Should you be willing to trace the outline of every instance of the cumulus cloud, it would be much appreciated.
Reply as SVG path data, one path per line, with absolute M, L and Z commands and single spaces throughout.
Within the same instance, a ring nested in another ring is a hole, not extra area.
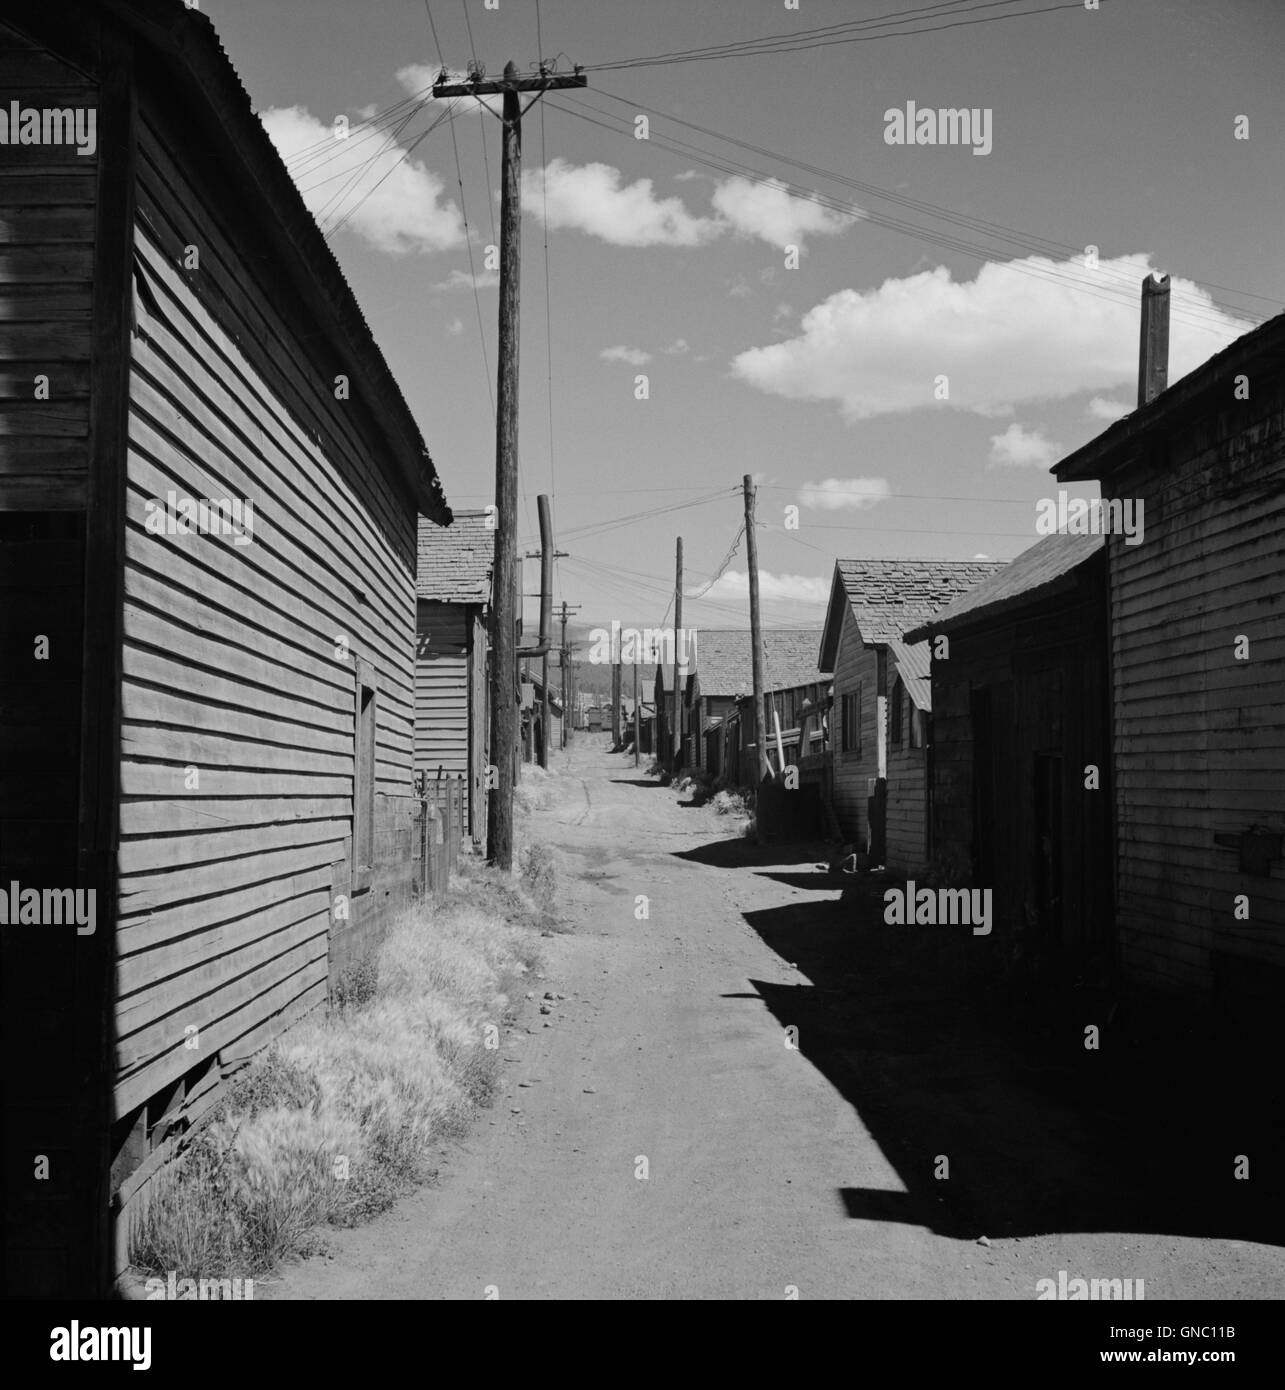
M 890 487 L 886 478 L 867 478 L 829 478 L 815 483 L 804 483 L 798 492 L 798 502 L 804 507 L 817 510 L 860 510 L 873 506 L 890 496 Z
M 546 218 L 549 228 L 581 230 L 613 245 L 627 247 L 662 246 L 697 246 L 720 234 L 717 221 L 692 215 L 679 197 L 659 198 L 654 194 L 652 179 L 641 178 L 630 184 L 623 184 L 620 170 L 600 162 L 577 166 L 556 157 L 543 172 L 545 183 L 542 192 L 541 171 L 535 170 L 523 174 L 524 202 L 537 217 Z
M 738 235 L 762 240 L 779 248 L 792 243 L 803 249 L 806 237 L 813 235 L 834 235 L 846 229 L 852 219 L 818 203 L 792 195 L 784 182 L 772 179 L 761 182 L 735 176 L 717 184 L 712 197 L 714 209 Z
M 600 354 L 601 359 L 607 361 L 617 361 L 636 366 L 644 365 L 652 360 L 652 354 L 643 350 L 622 345 L 617 345 L 603 350 Z
M 1133 406 L 1127 402 L 1120 401 L 1099 396 L 1095 396 L 1088 403 L 1087 412 L 1092 418 L 1108 422 L 1112 422 L 1131 412 Z
M 464 245 L 463 223 L 456 204 L 443 199 L 444 181 L 396 143 L 372 155 L 371 142 L 360 142 L 356 135 L 346 140 L 335 139 L 333 126 L 316 118 L 301 106 L 266 109 L 260 120 L 285 161 L 315 147 L 324 152 L 326 160 L 300 159 L 293 173 L 306 205 L 325 231 L 351 213 L 344 226 L 381 252 L 395 255 L 451 249 Z
M 830 578 L 819 578 L 794 574 L 776 574 L 760 569 L 759 578 L 760 599 L 763 603 L 784 602 L 825 607 L 829 600 L 831 583 Z M 713 600 L 748 601 L 748 572 L 728 569 L 702 597 Z
M 990 416 L 1009 412 L 1016 404 L 1119 389 L 1137 380 L 1137 286 L 1152 267 L 1144 254 L 1104 262 L 1092 272 L 1077 258 L 1059 264 L 1042 257 L 984 265 L 972 281 L 955 283 L 946 267 L 887 281 L 870 291 L 842 290 L 808 311 L 795 338 L 741 352 L 732 362 L 733 375 L 762 391 L 792 399 L 834 401 L 849 421 L 943 405 L 934 393 L 939 377 L 948 379 L 948 406 Z M 1171 280 L 1170 382 L 1175 381 L 1253 326 L 1221 312 L 1197 285 L 1175 277 Z
M 1046 439 L 1039 429 L 1027 431 L 1015 420 L 1003 434 L 991 436 L 990 464 L 1048 468 L 1060 458 L 1063 452 L 1061 446 Z
M 432 289 L 449 292 L 458 290 L 485 289 L 497 287 L 499 283 L 498 272 L 483 271 L 474 276 L 459 268 L 454 268 L 446 280 L 434 284 Z
M 663 352 L 668 355 L 684 355 L 689 352 L 690 348 L 686 339 L 680 337 L 664 348 Z

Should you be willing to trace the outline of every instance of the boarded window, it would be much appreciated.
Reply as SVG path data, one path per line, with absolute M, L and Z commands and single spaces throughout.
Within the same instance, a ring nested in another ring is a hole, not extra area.
M 358 664 L 356 703 L 353 848 L 354 868 L 368 869 L 373 863 L 377 693 L 369 667 L 364 662 Z
M 910 723 L 910 747 L 916 749 L 925 747 L 927 740 L 927 712 L 915 707 L 911 712 Z
M 859 683 L 856 690 L 843 694 L 842 709 L 841 748 L 843 752 L 853 752 L 860 755 L 862 748 L 861 730 L 862 710 L 862 687 Z
M 905 696 L 904 688 L 899 678 L 894 684 L 891 699 L 890 728 L 890 741 L 893 746 L 900 747 L 903 741 L 903 700 Z

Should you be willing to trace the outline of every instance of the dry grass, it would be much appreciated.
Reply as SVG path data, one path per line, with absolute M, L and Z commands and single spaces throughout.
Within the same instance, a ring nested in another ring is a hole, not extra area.
M 326 1225 L 350 1225 L 386 1208 L 402 1193 L 429 1176 L 428 1154 L 434 1141 L 465 1126 L 476 1107 L 489 1103 L 496 1081 L 499 1036 L 524 975 L 538 962 L 537 907 L 510 879 L 479 866 L 465 867 L 442 906 L 409 912 L 395 923 L 377 957 L 373 985 L 363 978 L 341 1006 L 292 1030 L 233 1085 L 213 1117 L 158 1183 L 131 1256 L 144 1272 L 182 1277 L 256 1277 L 285 1257 L 317 1249 Z

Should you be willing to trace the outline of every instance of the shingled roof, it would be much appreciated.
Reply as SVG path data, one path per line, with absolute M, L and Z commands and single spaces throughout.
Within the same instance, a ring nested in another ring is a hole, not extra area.
M 695 672 L 701 698 L 737 697 L 750 692 L 753 686 L 751 636 L 749 629 L 699 629 Z M 765 653 L 764 690 L 782 689 L 818 681 L 827 676 L 816 665 L 819 629 L 767 629 L 762 632 Z
M 1069 583 L 1072 572 L 1103 550 L 1104 536 L 1057 533 L 1040 539 L 1002 569 L 933 615 L 929 621 L 906 633 L 908 639 L 916 641 L 944 631 L 952 631 L 1024 603 L 1037 601 Z
M 875 645 L 902 640 L 904 634 L 964 593 L 1004 567 L 1003 562 L 939 560 L 866 559 L 837 561 L 820 651 L 821 665 L 833 669 L 842 625 L 844 601 L 851 607 L 865 643 Z
M 916 708 L 931 712 L 931 681 L 930 674 L 931 648 L 928 641 L 920 641 L 910 644 L 898 641 L 890 641 L 887 648 L 893 657 L 897 673 Z
M 420 518 L 418 537 L 417 593 L 420 598 L 458 604 L 485 604 L 490 600 L 495 531 L 486 527 L 486 511 L 455 511 L 453 525 L 440 527 Z

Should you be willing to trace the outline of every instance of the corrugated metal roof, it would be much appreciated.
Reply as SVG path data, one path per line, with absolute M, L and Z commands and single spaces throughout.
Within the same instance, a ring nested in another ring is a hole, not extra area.
M 468 604 L 486 604 L 491 596 L 491 576 L 494 560 L 495 530 L 486 528 L 486 511 L 455 511 L 453 525 L 440 527 L 420 518 L 418 536 L 417 591 L 419 597 L 444 602 Z
M 994 610 L 1024 601 L 1035 601 L 1040 592 L 1089 560 L 1103 548 L 1104 536 L 1088 536 L 1058 533 L 1040 539 L 1001 570 L 933 615 L 929 621 L 906 633 L 909 638 L 927 637 L 930 632 L 946 631 L 980 619 Z
M 916 707 L 925 711 L 932 711 L 930 670 L 931 648 L 928 640 L 910 644 L 900 641 L 890 641 L 888 648 L 893 657 L 896 670 Z

